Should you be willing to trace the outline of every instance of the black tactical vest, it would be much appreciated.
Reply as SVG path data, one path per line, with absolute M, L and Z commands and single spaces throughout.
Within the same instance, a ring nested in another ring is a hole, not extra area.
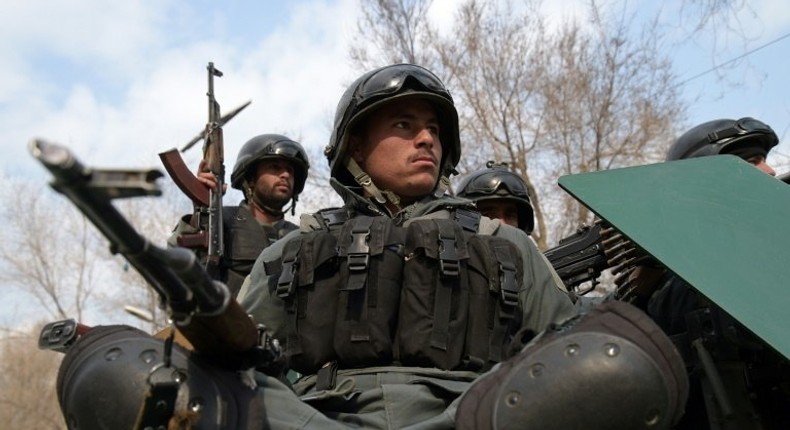
M 452 219 L 414 219 L 405 227 L 395 225 L 390 217 L 382 216 L 356 216 L 346 221 L 343 210 L 321 212 L 316 216 L 325 228 L 304 233 L 285 245 L 281 259 L 267 264 L 272 291 L 285 302 L 287 312 L 285 350 L 289 367 L 303 374 L 312 374 L 328 363 L 336 363 L 341 369 L 395 364 L 456 370 L 484 371 L 507 356 L 507 347 L 521 320 L 518 296 L 524 277 L 521 253 L 516 245 L 506 239 L 477 233 L 480 215 L 467 208 L 450 209 Z
M 250 273 L 255 261 L 261 252 L 272 243 L 298 227 L 290 222 L 283 222 L 283 228 L 278 230 L 271 226 L 261 225 L 247 208 L 243 206 L 224 206 L 223 210 L 225 253 L 223 258 L 222 277 L 231 292 L 232 297 L 236 297 L 246 276 Z

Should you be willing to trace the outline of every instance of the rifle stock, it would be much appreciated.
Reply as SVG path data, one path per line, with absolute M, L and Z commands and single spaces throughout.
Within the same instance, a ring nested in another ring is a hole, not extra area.
M 163 175 L 160 171 L 102 170 L 84 167 L 65 147 L 35 139 L 30 145 L 30 151 L 53 175 L 52 188 L 65 196 L 88 218 L 109 241 L 112 253 L 122 254 L 160 296 L 163 305 L 180 331 L 197 351 L 231 367 L 240 366 L 241 356 L 254 351 L 259 344 L 258 328 L 235 300 L 231 298 L 226 286 L 210 277 L 193 252 L 184 248 L 159 248 L 140 235 L 118 211 L 111 202 L 112 198 L 162 194 L 154 182 Z

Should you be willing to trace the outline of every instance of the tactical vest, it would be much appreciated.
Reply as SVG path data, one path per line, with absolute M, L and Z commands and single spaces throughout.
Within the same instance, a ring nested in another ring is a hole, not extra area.
M 284 222 L 284 228 L 278 230 L 271 226 L 261 225 L 247 209 L 237 206 L 224 206 L 223 210 L 225 250 L 225 255 L 223 259 L 223 280 L 231 291 L 233 298 L 237 295 L 245 278 L 251 271 L 255 261 L 263 249 L 289 232 L 299 227 L 289 222 Z
M 341 368 L 356 368 L 394 364 L 455 370 L 483 371 L 506 358 L 507 347 L 521 320 L 518 293 L 524 277 L 521 253 L 516 245 L 506 239 L 477 233 L 480 217 L 479 213 L 463 208 L 455 208 L 450 211 L 452 219 L 415 219 L 406 226 L 397 226 L 387 216 L 356 216 L 346 220 L 344 210 L 323 211 L 316 215 L 323 228 L 305 233 L 286 244 L 281 259 L 266 264 L 267 273 L 272 273 L 270 289 L 285 302 L 287 312 L 285 350 L 289 367 L 303 374 L 314 374 L 329 362 Z

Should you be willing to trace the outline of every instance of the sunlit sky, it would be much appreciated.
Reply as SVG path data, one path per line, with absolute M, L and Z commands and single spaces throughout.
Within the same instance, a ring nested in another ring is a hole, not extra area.
M 265 132 L 282 132 L 300 138 L 306 146 L 324 147 L 334 106 L 345 85 L 357 75 L 348 62 L 348 41 L 356 36 L 357 0 L 302 0 L 286 2 L 199 1 L 145 0 L 117 2 L 86 0 L 62 2 L 2 0 L 4 13 L 0 14 L 0 123 L 4 132 L 0 144 L 3 150 L 2 171 L 10 175 L 40 170 L 27 154 L 26 143 L 34 136 L 65 143 L 90 164 L 127 166 L 158 164 L 156 153 L 183 144 L 201 129 L 206 119 L 206 62 L 211 61 L 226 74 L 215 81 L 215 92 L 224 112 L 251 98 L 253 104 L 225 128 L 228 164 L 232 163 L 238 148 L 248 137 Z M 714 118 L 752 116 L 766 121 L 784 138 L 790 128 L 790 91 L 786 79 L 790 37 L 753 53 L 731 68 L 721 69 L 724 75 L 709 73 L 686 83 L 684 93 L 689 103 L 688 126 Z M 707 32 L 678 47 L 674 66 L 681 81 L 790 32 L 790 2 L 764 0 L 753 2 L 736 20 L 749 40 Z M 582 1 L 546 1 L 547 14 L 555 17 L 584 10 Z M 694 22 L 680 14 L 679 1 L 663 2 L 665 21 L 686 27 Z M 436 23 L 449 23 L 455 1 L 436 1 L 430 15 Z M 186 154 L 188 163 L 197 162 L 199 149 Z M 778 149 L 790 155 L 787 142 Z M 630 2 L 644 7 L 653 2 Z
M 240 145 L 254 135 L 269 132 L 287 133 L 312 149 L 325 146 L 335 105 L 346 85 L 358 75 L 348 60 L 349 40 L 361 37 L 356 28 L 358 0 L 222 1 L 131 0 L 111 2 L 92 0 L 57 2 L 38 0 L 0 0 L 0 122 L 2 155 L 0 173 L 41 183 L 42 190 L 49 176 L 27 153 L 27 142 L 36 136 L 68 145 L 85 164 L 113 167 L 158 167 L 157 153 L 184 144 L 203 128 L 206 120 L 206 64 L 211 60 L 225 75 L 215 80 L 215 94 L 224 112 L 250 99 L 252 104 L 225 127 L 226 165 L 232 165 Z M 786 78 L 790 65 L 790 37 L 756 51 L 733 65 L 685 82 L 684 97 L 689 104 L 687 127 L 715 118 L 753 116 L 773 126 L 783 142 L 769 159 L 783 172 L 789 170 L 790 86 Z M 661 2 L 629 1 L 633 9 L 663 7 L 663 21 L 677 26 L 675 38 L 671 33 L 666 46 L 672 46 L 675 72 L 683 82 L 713 67 L 790 33 L 790 2 L 779 0 L 749 1 L 749 7 L 729 22 L 739 27 L 741 37 L 719 26 L 690 38 L 687 30 L 694 20 L 680 10 L 681 0 Z M 547 0 L 544 10 L 555 19 L 585 10 L 581 0 Z M 457 1 L 436 0 L 429 17 L 440 26 L 450 22 Z M 197 148 L 184 156 L 194 168 L 200 155 Z

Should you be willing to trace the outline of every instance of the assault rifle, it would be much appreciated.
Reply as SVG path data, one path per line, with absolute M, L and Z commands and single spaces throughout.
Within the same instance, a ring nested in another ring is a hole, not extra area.
M 111 199 L 140 196 L 158 196 L 162 194 L 155 181 L 164 175 L 158 170 L 105 170 L 90 168 L 81 164 L 67 148 L 40 140 L 32 140 L 29 151 L 53 174 L 52 188 L 65 196 L 87 217 L 110 242 L 110 249 L 113 254 L 121 254 L 136 269 L 159 296 L 163 307 L 180 332 L 196 351 L 229 368 L 276 365 L 279 355 L 279 345 L 264 332 L 257 327 L 236 301 L 231 298 L 227 287 L 210 276 L 192 251 L 184 248 L 161 248 L 154 245 L 136 231 L 112 204 Z M 48 333 L 52 344 L 58 347 L 65 347 L 70 335 L 77 331 L 68 324 L 61 324 Z
M 159 154 L 165 168 L 176 184 L 192 201 L 195 208 L 195 215 L 192 220 L 193 227 L 199 228 L 199 232 L 191 235 L 183 235 L 178 238 L 178 245 L 187 248 L 206 250 L 206 267 L 213 279 L 220 279 L 219 267 L 224 248 L 222 209 L 222 198 L 225 179 L 223 131 L 221 127 L 252 102 L 248 101 L 222 117 L 220 115 L 220 107 L 214 95 L 214 77 L 222 77 L 223 73 L 214 67 L 213 62 L 209 62 L 207 67 L 208 73 L 208 121 L 204 129 L 182 148 L 182 153 L 203 139 L 203 166 L 214 175 L 216 182 L 216 189 L 207 190 L 187 168 L 178 150 L 174 148 Z

